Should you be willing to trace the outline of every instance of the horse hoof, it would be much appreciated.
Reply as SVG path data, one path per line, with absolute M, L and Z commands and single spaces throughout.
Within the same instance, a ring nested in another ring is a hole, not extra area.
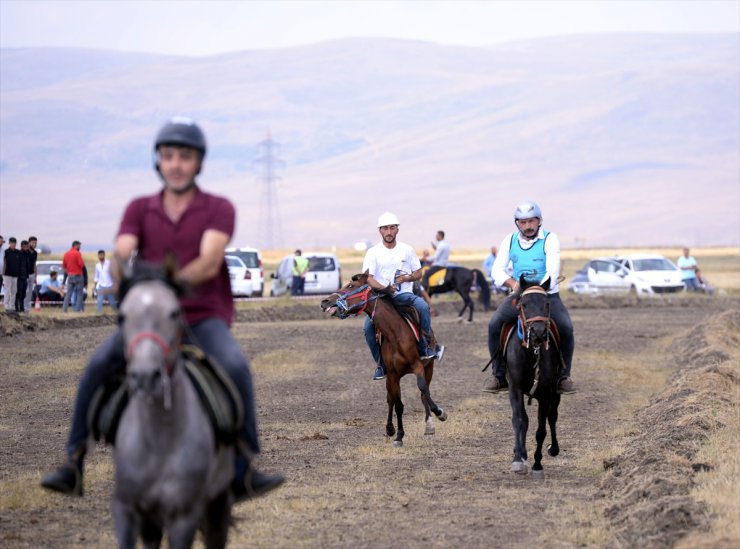
M 457 322 L 459 323 L 463 323 L 464 319 L 463 317 L 458 317 Z
M 532 470 L 531 474 L 533 479 L 536 480 L 544 480 L 545 478 L 544 470 L 542 469 L 540 470 Z
M 403 441 L 401 440 L 394 440 L 393 442 L 393 446 L 394 448 L 398 448 L 403 447 Z
M 511 471 L 517 474 L 526 474 L 528 471 L 528 466 L 526 461 L 520 460 L 516 460 L 512 462 Z
M 436 431 L 434 426 L 427 425 L 425 428 L 424 435 L 434 435 Z
M 440 414 L 436 416 L 439 421 L 446 421 L 448 417 L 448 416 L 447 412 L 440 408 Z
M 547 450 L 548 454 L 552 457 L 559 455 L 559 447 L 553 448 L 553 446 L 552 445 L 548 445 Z

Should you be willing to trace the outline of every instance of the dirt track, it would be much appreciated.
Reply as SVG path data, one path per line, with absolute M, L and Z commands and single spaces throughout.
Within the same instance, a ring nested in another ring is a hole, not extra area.
M 437 435 L 423 437 L 422 408 L 413 379 L 404 379 L 406 447 L 394 450 L 384 435 L 386 407 L 384 384 L 370 381 L 372 370 L 358 320 L 322 320 L 316 303 L 242 310 L 234 330 L 252 361 L 257 388 L 265 468 L 285 472 L 290 482 L 277 493 L 257 502 L 239 506 L 230 544 L 235 547 L 432 547 L 492 546 L 529 547 L 546 541 L 550 546 L 668 546 L 686 533 L 707 527 L 706 509 L 686 495 L 693 472 L 691 448 L 679 448 L 685 462 L 671 462 L 668 469 L 686 481 L 680 486 L 663 483 L 666 473 L 641 467 L 639 480 L 632 466 L 640 460 L 639 442 L 645 416 L 656 428 L 673 420 L 672 412 L 634 417 L 634 411 L 680 369 L 690 365 L 665 350 L 670 342 L 718 311 L 740 309 L 738 299 L 681 299 L 644 302 L 574 299 L 569 302 L 578 340 L 573 373 L 581 391 L 562 400 L 559 425 L 561 456 L 544 460 L 546 481 L 538 482 L 509 473 L 513 442 L 508 398 L 481 393 L 481 367 L 487 360 L 485 340 L 488 315 L 479 315 L 475 325 L 458 325 L 454 320 L 453 303 L 442 303 L 434 325 L 438 337 L 449 349 L 431 384 L 435 400 L 451 414 L 448 423 L 437 423 Z M 109 450 L 100 446 L 90 461 L 83 500 L 45 494 L 37 485 L 40 474 L 61 457 L 76 383 L 87 356 L 113 329 L 112 320 L 93 317 L 19 322 L 1 316 L 0 337 L 0 453 L 3 497 L 0 507 L 0 547 L 112 546 L 114 540 L 108 501 L 112 486 Z M 660 508 L 632 517 L 629 508 L 662 495 L 639 488 L 636 481 L 663 486 L 668 495 L 686 499 L 677 512 L 685 521 L 667 520 Z M 651 452 L 652 441 L 644 440 L 643 454 Z M 533 452 L 533 431 L 530 427 L 529 448 Z

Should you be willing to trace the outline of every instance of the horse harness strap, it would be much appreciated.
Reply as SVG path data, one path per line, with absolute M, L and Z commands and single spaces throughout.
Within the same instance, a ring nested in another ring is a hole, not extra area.
M 155 332 L 151 331 L 142 331 L 135 336 L 128 345 L 126 355 L 128 360 L 133 355 L 136 349 L 141 342 L 146 340 L 150 340 L 157 344 L 163 353 L 164 361 L 164 366 L 165 372 L 171 376 L 176 360 L 172 360 L 173 354 L 173 348 L 166 342 L 162 336 Z

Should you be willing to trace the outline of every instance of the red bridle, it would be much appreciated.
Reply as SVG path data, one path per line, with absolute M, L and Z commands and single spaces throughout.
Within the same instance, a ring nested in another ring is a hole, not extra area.
M 151 331 L 144 331 L 136 334 L 129 344 L 127 350 L 127 357 L 131 357 L 140 343 L 145 340 L 150 340 L 157 344 L 163 353 L 165 370 L 168 375 L 171 375 L 174 365 L 174 361 L 170 359 L 173 352 L 172 347 L 166 342 L 162 336 L 155 332 Z

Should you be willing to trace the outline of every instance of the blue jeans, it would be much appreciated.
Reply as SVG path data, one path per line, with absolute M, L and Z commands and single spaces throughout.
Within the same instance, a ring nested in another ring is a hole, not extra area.
M 425 334 L 431 334 L 431 319 L 428 305 L 422 298 L 410 292 L 397 293 L 392 297 L 395 303 L 401 305 L 413 305 L 419 314 L 420 323 L 423 334 L 419 346 L 421 354 L 426 354 L 426 348 L 427 344 Z M 367 344 L 370 349 L 373 358 L 377 365 L 381 365 L 381 359 L 380 350 L 375 335 L 375 330 L 369 316 L 366 315 L 364 327 L 364 332 Z
M 83 286 L 83 282 L 84 280 L 82 275 L 69 275 L 67 281 L 67 285 L 63 305 L 63 312 L 66 313 L 71 299 L 74 295 L 73 307 L 73 311 L 77 312 L 82 311 L 82 305 L 84 297 Z
M 499 350 L 500 336 L 504 325 L 517 320 L 518 313 L 510 298 L 506 298 L 499 305 L 489 323 L 488 332 L 488 344 L 490 356 L 493 360 L 492 369 L 493 375 L 501 379 L 505 379 L 505 365 Z M 565 370 L 561 374 L 561 379 L 570 376 L 574 351 L 574 335 L 572 321 L 558 293 L 550 294 L 550 315 L 557 325 L 560 335 L 560 349 L 565 365 Z
M 218 318 L 210 318 L 190 327 L 194 340 L 186 338 L 187 342 L 196 344 L 208 355 L 216 360 L 232 379 L 242 399 L 244 408 L 244 423 L 241 434 L 250 450 L 255 454 L 260 454 L 258 438 L 254 392 L 249 364 L 243 352 L 224 321 Z M 67 447 L 68 454 L 71 458 L 85 443 L 89 435 L 87 423 L 88 409 L 96 389 L 107 380 L 119 375 L 125 375 L 126 367 L 121 330 L 117 329 L 113 335 L 97 349 L 89 361 L 80 380 Z
M 697 279 L 694 277 L 690 278 L 688 278 L 683 280 L 684 286 L 685 284 L 686 291 L 692 291 L 696 292 L 700 290 Z
M 107 301 L 113 311 L 117 311 L 117 305 L 114 292 L 113 293 L 111 288 L 97 288 L 97 311 L 102 313 L 104 301 Z M 111 292 L 104 295 L 103 292 Z

